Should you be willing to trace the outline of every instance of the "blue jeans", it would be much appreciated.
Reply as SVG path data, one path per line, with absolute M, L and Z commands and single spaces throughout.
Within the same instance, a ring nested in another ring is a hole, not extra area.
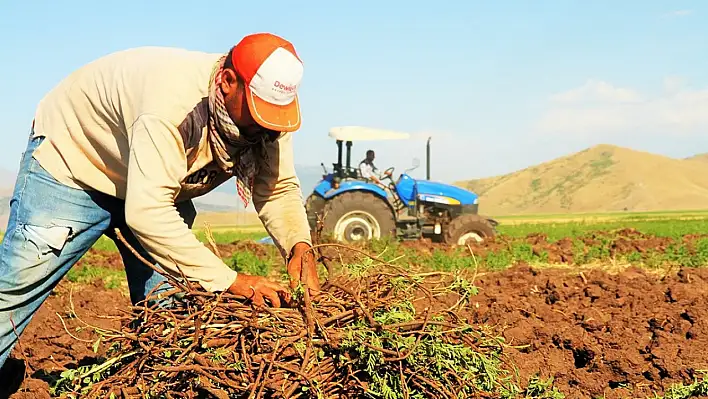
M 29 140 L 26 152 L 22 155 L 19 172 L 10 205 L 10 217 L 0 250 L 0 369 L 5 362 L 17 341 L 17 336 L 23 332 L 35 313 L 55 287 L 71 268 L 93 245 L 104 234 L 112 238 L 118 247 L 125 267 L 131 300 L 134 304 L 144 299 L 148 293 L 165 279 L 161 274 L 157 273 L 139 261 L 112 233 L 118 227 L 126 241 L 146 259 L 155 264 L 153 260 L 139 244 L 125 223 L 123 200 L 97 192 L 75 189 L 59 183 L 33 158 L 33 151 L 44 138 L 36 137 Z M 197 213 L 190 200 L 177 204 L 178 210 L 190 229 Z M 167 290 L 169 286 L 163 284 L 156 292 Z

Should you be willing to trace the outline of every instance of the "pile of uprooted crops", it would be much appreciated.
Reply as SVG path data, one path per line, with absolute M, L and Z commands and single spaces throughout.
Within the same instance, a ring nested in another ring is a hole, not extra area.
M 346 397 L 417 398 L 501 397 L 515 393 L 502 359 L 503 342 L 484 330 L 465 323 L 461 310 L 477 291 L 472 282 L 457 275 L 441 273 L 412 273 L 368 257 L 335 276 L 333 271 L 315 299 L 302 286 L 294 291 L 288 308 L 258 308 L 243 299 L 227 294 L 215 295 L 191 284 L 170 277 L 174 290 L 168 307 L 143 304 L 132 309 L 121 331 L 99 331 L 110 348 L 98 364 L 65 371 L 54 388 L 55 393 L 78 397 L 124 398 L 151 397 L 179 398 L 212 397 L 218 398 L 299 397 L 325 398 Z

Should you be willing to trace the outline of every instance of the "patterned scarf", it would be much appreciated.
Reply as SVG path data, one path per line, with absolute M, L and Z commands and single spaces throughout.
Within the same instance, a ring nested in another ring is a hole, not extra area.
M 250 139 L 240 134 L 239 129 L 233 122 L 226 109 L 222 92 L 219 88 L 222 80 L 224 63 L 227 55 L 223 55 L 215 65 L 211 75 L 209 86 L 209 111 L 208 130 L 211 147 L 216 163 L 226 172 L 236 177 L 237 191 L 246 208 L 251 200 L 254 179 L 259 169 L 260 162 L 267 162 L 266 142 L 268 138 L 267 134 L 255 135 Z

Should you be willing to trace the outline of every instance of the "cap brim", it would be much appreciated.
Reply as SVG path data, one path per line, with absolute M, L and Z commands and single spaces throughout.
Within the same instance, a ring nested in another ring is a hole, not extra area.
M 301 115 L 299 107 L 299 100 L 298 96 L 289 104 L 284 106 L 280 106 L 269 103 L 254 95 L 248 87 L 246 89 L 246 95 L 250 112 L 255 121 L 264 128 L 282 132 L 292 132 L 298 130 L 301 124 Z

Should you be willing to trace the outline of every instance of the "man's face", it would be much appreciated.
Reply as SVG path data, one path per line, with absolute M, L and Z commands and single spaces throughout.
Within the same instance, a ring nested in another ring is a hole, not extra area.
M 371 152 L 367 154 L 367 157 L 369 161 L 373 161 L 375 158 L 375 154 L 372 152 Z
M 278 135 L 278 132 L 263 128 L 253 119 L 247 104 L 247 99 L 242 80 L 237 79 L 237 75 L 233 70 L 226 68 L 222 79 L 221 88 L 224 94 L 224 101 L 227 112 L 233 121 L 237 126 L 242 136 L 250 141 L 259 141 L 262 134 L 268 134 L 272 138 Z

